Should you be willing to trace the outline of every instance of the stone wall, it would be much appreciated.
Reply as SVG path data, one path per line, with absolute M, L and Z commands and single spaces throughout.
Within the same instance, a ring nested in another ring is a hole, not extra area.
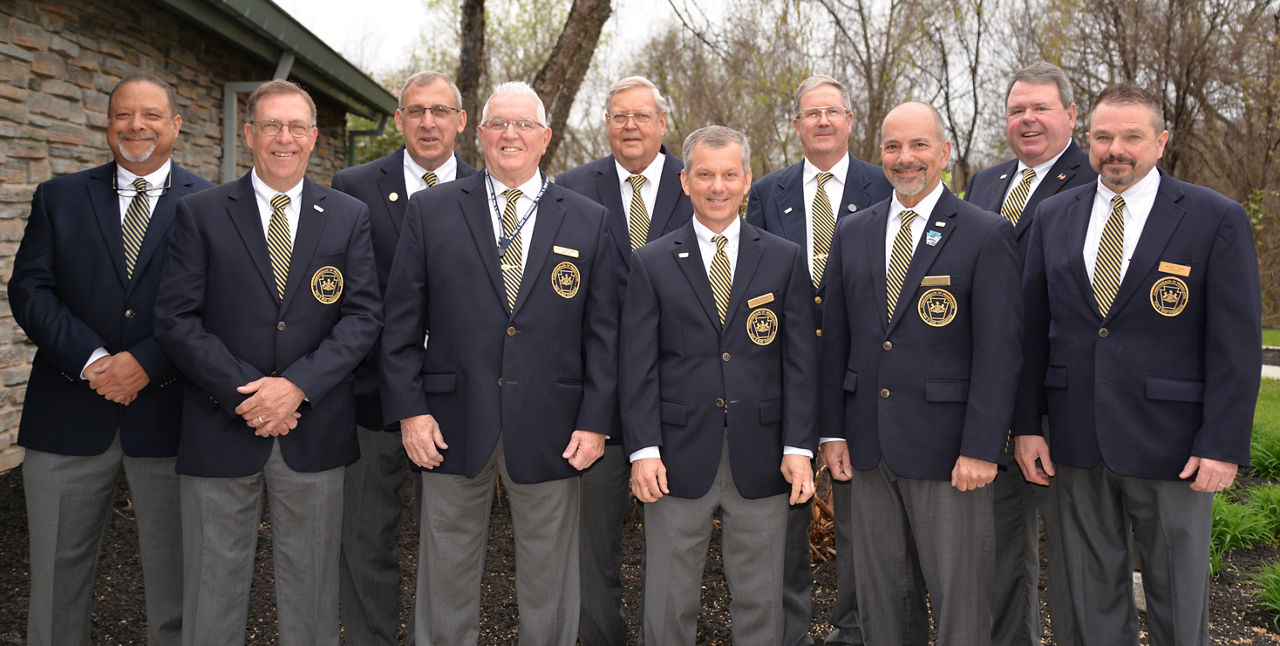
M 21 449 L 14 444 L 34 347 L 14 322 L 8 306 L 7 285 L 37 183 L 111 161 L 105 139 L 108 92 L 125 75 L 144 71 L 167 80 L 177 88 L 183 125 L 173 157 L 179 164 L 217 183 L 222 159 L 223 84 L 232 82 L 268 80 L 275 64 L 263 63 L 205 28 L 188 23 L 157 6 L 121 0 L 71 1 L 0 2 L 0 472 L 21 463 Z M 316 95 L 320 135 L 310 163 L 310 177 L 326 183 L 345 163 L 345 111 L 337 102 Z M 240 135 L 237 156 L 241 174 L 249 169 L 251 157 Z M 241 113 L 246 95 L 238 97 Z

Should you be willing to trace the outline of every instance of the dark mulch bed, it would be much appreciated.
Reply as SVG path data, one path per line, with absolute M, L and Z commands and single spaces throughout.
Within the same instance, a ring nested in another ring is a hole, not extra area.
M 132 511 L 122 479 L 115 503 L 115 514 L 102 551 L 94 592 L 92 643 L 97 644 L 140 644 L 145 642 L 143 594 Z M 1280 558 L 1280 548 L 1272 546 L 1233 552 L 1225 558 L 1221 574 L 1211 585 L 1211 637 L 1215 644 L 1280 644 L 1271 619 L 1251 596 L 1255 588 L 1247 579 L 1265 563 Z M 26 519 L 20 468 L 0 474 L 0 644 L 24 643 L 28 592 Z M 510 518 L 502 496 L 495 500 L 483 588 L 481 644 L 512 644 L 516 643 L 517 613 L 514 595 L 514 562 Z M 718 530 L 713 538 L 705 572 L 702 593 L 703 610 L 698 629 L 698 644 L 730 644 L 729 596 L 720 567 Z M 248 644 L 275 644 L 274 590 L 271 585 L 270 526 L 264 521 L 259 542 L 247 636 Z M 638 523 L 632 518 L 624 537 L 626 597 L 624 601 L 633 639 L 638 623 L 640 540 Z M 831 628 L 825 621 L 835 597 L 834 561 L 815 566 L 813 635 L 818 644 Z M 410 521 L 401 528 L 401 567 L 408 573 L 416 570 L 417 530 Z M 401 596 L 401 638 L 406 628 L 412 593 L 412 577 L 407 577 Z

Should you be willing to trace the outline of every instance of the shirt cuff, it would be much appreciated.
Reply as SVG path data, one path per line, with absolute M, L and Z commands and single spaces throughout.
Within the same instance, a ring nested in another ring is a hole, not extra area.
M 789 446 L 784 446 L 783 455 L 801 455 L 812 460 L 813 454 L 812 450 Z
M 819 437 L 819 444 L 836 441 L 845 442 L 845 438 L 833 437 Z
M 629 459 L 630 462 L 634 462 L 641 459 L 661 458 L 659 446 L 650 446 L 638 450 L 630 454 Z
M 83 380 L 89 380 L 85 373 L 86 373 L 88 367 L 98 360 L 111 354 L 102 347 L 95 349 L 82 369 L 79 377 Z

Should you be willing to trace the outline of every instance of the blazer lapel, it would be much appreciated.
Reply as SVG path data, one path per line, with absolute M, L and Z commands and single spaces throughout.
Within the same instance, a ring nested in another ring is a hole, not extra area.
M 119 206 L 119 198 L 112 188 L 115 181 L 116 167 L 115 163 L 110 163 L 100 167 L 90 174 L 90 181 L 86 186 L 90 203 L 96 215 L 95 219 L 99 225 L 103 240 L 113 261 L 113 266 L 122 287 L 127 290 L 129 282 L 125 272 L 125 263 L 123 247 L 122 216 Z
M 905 312 L 915 306 L 912 298 L 917 288 L 942 249 L 953 235 L 957 225 L 955 217 L 957 210 L 957 199 L 946 188 L 928 220 L 924 222 L 924 231 L 913 253 L 893 315 L 888 325 L 888 330 L 892 330 L 900 320 Z M 931 233 L 936 233 L 937 243 L 930 245 L 928 241 Z
M 542 266 L 546 264 L 556 236 L 565 216 L 563 196 L 554 190 L 551 186 L 547 186 L 547 194 L 538 206 L 531 235 L 525 235 L 530 244 L 521 280 L 521 286 L 513 311 L 518 311 L 533 289 L 537 288 L 536 284 L 542 275 Z
M 881 304 L 887 304 L 887 298 L 885 244 L 888 221 L 888 202 L 884 202 L 884 208 L 873 212 L 872 219 L 871 232 L 864 237 L 865 251 L 863 256 L 868 264 L 867 266 L 873 277 L 871 282 L 875 287 L 875 306 L 878 310 Z M 882 329 L 887 331 L 887 317 L 877 315 L 876 319 L 881 322 Z
M 801 246 L 805 247 L 806 211 L 804 201 L 803 180 L 803 161 L 789 168 L 778 180 L 778 190 L 776 194 L 776 206 L 780 214 L 784 237 Z
M 670 155 L 666 155 L 660 178 L 649 229 L 647 241 L 655 240 L 660 237 L 667 231 L 676 206 L 683 191 L 679 178 L 680 172 L 675 166 L 673 159 Z
M 599 202 L 606 207 L 608 213 L 617 215 L 609 218 L 609 225 L 615 242 L 623 258 L 630 259 L 631 250 L 629 232 L 629 212 L 622 202 L 618 175 L 613 157 L 609 156 L 598 162 L 595 184 L 596 194 L 599 198 Z
M 760 241 L 760 234 L 755 228 L 741 221 L 737 257 L 733 271 L 733 277 L 730 297 L 726 312 L 726 320 L 722 334 L 736 323 L 740 305 L 745 298 L 752 278 L 762 258 L 763 247 Z
M 463 194 L 460 205 L 464 219 L 470 230 L 483 266 L 488 275 L 496 297 L 505 311 L 506 299 L 502 279 L 500 274 L 495 231 L 490 210 L 484 174 L 476 174 L 473 179 L 468 179 L 467 184 L 461 187 Z
M 1108 319 L 1124 305 L 1145 281 L 1186 211 L 1176 203 L 1182 198 L 1182 191 L 1172 183 L 1172 179 L 1161 172 L 1161 183 L 1154 202 L 1114 301 L 1109 311 Z
M 849 164 L 844 183 L 844 187 L 840 203 L 832 205 L 836 220 L 855 212 L 860 208 L 864 208 L 871 205 L 871 199 L 866 189 L 867 183 L 859 174 L 855 174 L 855 160 L 850 153 L 848 154 Z
M 385 209 L 389 215 L 396 233 L 400 234 L 404 215 L 409 196 L 405 184 L 403 168 L 405 150 L 402 148 L 397 154 L 393 155 L 384 162 L 380 169 L 382 173 L 378 180 L 379 195 L 383 198 Z M 393 200 L 392 195 L 396 196 Z
M 250 175 L 246 174 L 239 181 L 235 189 L 228 193 L 228 202 L 227 209 L 228 215 L 241 237 L 251 262 L 257 269 L 265 287 L 273 300 L 276 298 L 276 287 L 269 261 L 267 245 L 261 218 L 253 191 Z
M 1068 238 L 1065 248 L 1068 254 L 1067 262 L 1071 273 L 1076 279 L 1079 288 L 1088 308 L 1101 319 L 1083 256 L 1084 243 L 1090 221 L 1094 192 L 1089 192 L 1086 197 L 1081 197 L 1071 204 L 1063 214 L 1065 218 L 1066 233 Z
M 287 306 L 298 292 L 301 285 L 310 285 L 311 276 L 306 274 L 325 225 L 326 218 L 323 210 L 325 197 L 308 178 L 304 180 L 298 223 L 290 257 L 290 265 L 283 303 Z
M 697 300 L 706 315 L 711 326 L 718 330 L 722 328 L 714 302 L 714 298 L 696 237 L 690 224 L 678 230 L 674 237 L 672 251 L 676 264 L 684 274 L 695 294 Z

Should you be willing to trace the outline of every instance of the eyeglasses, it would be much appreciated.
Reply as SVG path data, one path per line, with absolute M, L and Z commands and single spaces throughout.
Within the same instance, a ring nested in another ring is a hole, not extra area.
M 403 106 L 400 108 L 406 116 L 414 120 L 421 119 L 429 110 L 434 119 L 446 119 L 462 111 L 452 106 L 440 105 L 425 106 L 417 105 L 410 106 Z
M 819 122 L 823 116 L 827 117 L 828 121 L 835 123 L 844 121 L 849 115 L 849 111 L 841 106 L 825 106 L 823 107 L 817 107 L 806 110 L 797 115 L 797 118 L 812 123 Z
M 517 132 L 522 133 L 529 133 L 546 126 L 536 121 L 528 119 L 521 119 L 511 120 L 500 117 L 493 117 L 480 125 L 487 130 L 498 131 L 504 131 L 510 126 L 514 127 Z
M 655 115 L 643 112 L 635 112 L 633 113 L 616 113 L 612 115 L 606 114 L 606 119 L 611 126 L 615 128 L 621 128 L 626 126 L 628 120 L 633 120 L 637 126 L 644 126 L 649 124 L 654 120 Z
M 253 125 L 261 134 L 271 137 L 278 136 L 286 127 L 290 135 L 296 138 L 301 138 L 306 136 L 310 133 L 314 126 L 313 124 L 306 124 L 295 122 L 284 124 L 276 120 L 268 120 L 264 121 L 250 121 L 249 124 Z
M 172 183 L 172 172 L 166 178 L 164 186 L 149 187 L 141 192 L 150 198 L 158 198 L 164 196 L 171 189 Z M 112 172 L 112 177 L 113 189 L 118 196 L 131 199 L 139 193 L 132 185 L 120 186 L 118 183 L 118 175 Z

